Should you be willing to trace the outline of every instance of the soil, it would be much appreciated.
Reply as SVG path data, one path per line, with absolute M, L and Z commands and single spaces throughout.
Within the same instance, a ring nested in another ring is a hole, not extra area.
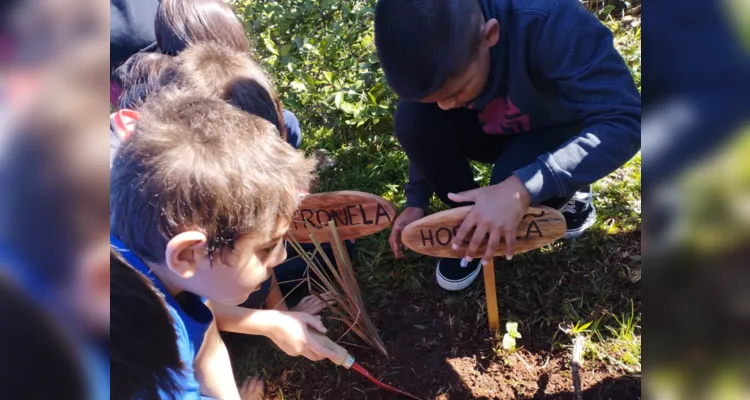
M 389 353 L 388 358 L 370 349 L 353 345 L 362 342 L 346 337 L 342 343 L 372 375 L 389 384 L 424 399 L 575 399 L 569 361 L 569 352 L 563 350 L 551 352 L 540 349 L 520 349 L 513 353 L 496 354 L 486 326 L 486 314 L 462 312 L 457 316 L 448 315 L 444 302 L 437 302 L 426 292 L 419 298 L 384 298 L 379 304 L 404 305 L 371 311 L 373 321 L 380 329 L 382 339 Z M 246 360 L 257 357 L 265 362 L 261 372 L 267 378 L 268 394 L 275 399 L 396 399 L 400 397 L 381 390 L 353 371 L 337 367 L 328 362 L 313 363 L 306 360 L 291 359 L 266 346 L 257 353 L 248 354 L 247 338 L 231 335 L 227 341 L 238 375 L 257 373 L 252 368 L 237 362 L 238 357 Z M 625 376 L 619 371 L 609 370 L 604 365 L 584 364 L 581 370 L 583 399 L 640 399 L 640 378 Z M 272 367 L 268 367 L 270 359 L 280 359 L 279 363 L 271 362 Z
M 527 253 L 496 267 L 496 283 L 501 324 L 508 320 L 519 321 L 519 349 L 514 352 L 505 352 L 487 328 L 486 301 L 482 279 L 462 292 L 445 292 L 435 282 L 433 260 L 411 255 L 397 262 L 379 257 L 386 252 L 387 240 L 377 238 L 356 252 L 357 275 L 367 310 L 389 354 L 385 356 L 366 346 L 356 336 L 348 335 L 340 341 L 366 370 L 385 383 L 424 399 L 575 399 L 570 362 L 570 340 L 558 327 L 570 321 L 595 321 L 606 315 L 641 314 L 640 286 L 622 272 L 640 268 L 631 257 L 640 250 L 640 232 L 592 235 L 575 243 L 558 244 L 552 251 Z M 323 399 L 328 400 L 397 399 L 355 372 L 338 367 L 327 361 L 313 362 L 301 357 L 288 357 L 265 338 L 229 334 L 224 336 L 233 362 L 234 372 L 238 381 L 259 373 L 266 380 L 268 397 L 272 399 Z M 580 369 L 583 399 L 640 399 L 641 376 L 631 376 L 616 362 L 588 357 Z M 331 338 L 337 340 L 345 330 L 324 312 L 323 317 Z M 598 332 L 607 336 L 607 328 L 599 327 Z M 366 250 L 374 248 L 371 256 Z

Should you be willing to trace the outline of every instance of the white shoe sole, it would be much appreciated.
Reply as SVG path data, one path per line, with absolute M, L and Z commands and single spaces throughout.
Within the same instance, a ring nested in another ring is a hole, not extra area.
M 460 280 L 451 280 L 441 275 L 440 272 L 439 266 L 441 259 L 438 263 L 436 270 L 436 274 L 438 285 L 442 288 L 448 291 L 459 291 L 464 289 L 471 285 L 476 279 L 482 269 L 482 266 L 477 267 L 475 271 L 471 274 Z

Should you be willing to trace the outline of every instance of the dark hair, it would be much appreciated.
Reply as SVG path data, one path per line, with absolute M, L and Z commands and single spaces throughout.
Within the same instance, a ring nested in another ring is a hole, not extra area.
M 149 52 L 140 52 L 132 56 L 124 63 L 115 69 L 113 76 L 123 90 L 117 103 L 118 109 L 135 109 L 144 103 L 148 96 L 157 92 L 166 83 L 160 78 L 162 73 L 172 64 L 173 58 L 164 54 Z
M 459 73 L 467 67 L 478 49 L 480 32 L 478 24 L 482 11 L 478 0 L 378 0 L 375 12 L 375 42 L 380 63 L 387 81 L 397 95 L 406 100 L 420 100 L 439 90 L 449 78 Z
M 43 308 L 9 281 L 0 275 L 0 321 L 6 321 L 0 331 L 0 381 L 2 385 L 3 398 L 48 399 L 75 400 L 85 398 L 87 391 L 87 384 L 80 357 L 74 352 L 74 343 Z M 44 377 L 42 383 L 39 377 Z
M 173 320 L 162 296 L 158 294 L 151 281 L 128 265 L 115 250 L 110 249 L 111 290 L 110 355 L 110 391 L 113 399 L 159 398 L 160 393 L 170 394 L 174 398 L 179 389 L 173 377 L 183 373 L 183 366 L 177 345 L 177 337 L 174 329 Z
M 290 222 L 298 205 L 300 191 L 308 189 L 314 162 L 284 142 L 273 125 L 256 116 L 250 115 L 220 100 L 204 98 L 172 87 L 151 98 L 140 110 L 141 117 L 132 136 L 125 142 L 114 160 L 111 175 L 111 232 L 122 241 L 137 255 L 146 261 L 164 263 L 166 244 L 173 236 L 188 230 L 199 230 L 208 237 L 208 253 L 211 258 L 219 251 L 233 248 L 235 240 L 244 235 L 271 237 L 282 223 Z
M 155 27 L 157 44 L 163 53 L 170 55 L 177 55 L 190 45 L 198 43 L 218 43 L 226 45 L 235 50 L 249 53 L 251 48 L 242 23 L 229 5 L 222 0 L 161 0 L 156 14 Z
M 222 99 L 244 111 L 269 121 L 277 127 L 282 138 L 287 138 L 282 111 L 282 106 L 270 77 L 247 53 L 239 52 L 226 46 L 211 43 L 192 45 L 175 58 L 173 74 L 170 78 L 185 90 L 206 97 Z

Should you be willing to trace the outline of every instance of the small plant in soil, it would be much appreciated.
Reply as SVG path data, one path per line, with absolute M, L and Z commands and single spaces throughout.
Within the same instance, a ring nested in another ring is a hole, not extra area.
M 518 323 L 510 321 L 506 323 L 506 332 L 503 337 L 502 342 L 502 347 L 507 351 L 515 351 L 516 347 L 516 339 L 520 339 L 522 336 L 518 331 Z

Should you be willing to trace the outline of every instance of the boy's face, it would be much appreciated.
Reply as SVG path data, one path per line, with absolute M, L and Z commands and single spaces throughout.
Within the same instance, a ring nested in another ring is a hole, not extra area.
M 219 303 L 233 305 L 243 303 L 251 293 L 259 289 L 263 282 L 271 277 L 273 269 L 287 258 L 283 236 L 288 229 L 288 224 L 269 238 L 256 238 L 248 236 L 242 237 L 235 242 L 234 250 L 225 249 L 222 257 L 215 253 L 213 263 L 207 257 L 205 241 L 201 240 L 204 236 L 198 232 L 188 232 L 178 235 L 169 242 L 167 250 L 167 265 L 173 273 L 169 281 L 176 277 L 179 281 L 173 281 L 180 289 Z
M 448 79 L 441 89 L 420 101 L 424 103 L 437 103 L 441 109 L 446 110 L 465 107 L 473 100 L 479 96 L 485 87 L 490 70 L 490 49 L 499 41 L 499 25 L 495 18 L 481 24 L 480 42 L 477 52 L 467 67 L 460 73 L 453 77 Z

